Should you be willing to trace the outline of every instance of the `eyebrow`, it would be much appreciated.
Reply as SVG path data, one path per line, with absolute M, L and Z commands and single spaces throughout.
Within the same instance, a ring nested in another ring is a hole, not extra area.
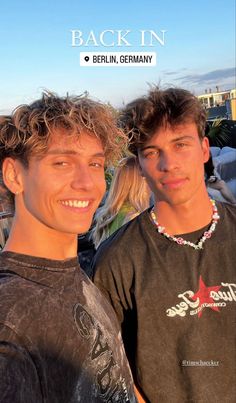
M 81 155 L 77 151 L 68 149 L 51 149 L 53 150 L 49 150 L 46 155 Z M 91 157 L 100 157 L 105 158 L 105 154 L 102 152 L 97 152 L 99 153 L 92 154 Z
M 179 141 L 188 140 L 193 140 L 194 138 L 193 136 L 189 135 L 186 135 L 182 136 L 176 137 L 171 140 L 171 143 L 174 143 Z M 153 145 L 151 144 L 140 148 L 141 153 L 142 152 L 146 150 L 151 148 L 152 149 L 158 149 L 160 148 L 156 145 Z

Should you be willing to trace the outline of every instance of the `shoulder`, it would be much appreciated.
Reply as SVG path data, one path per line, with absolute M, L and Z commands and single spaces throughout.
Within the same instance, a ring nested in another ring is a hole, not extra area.
M 51 309 L 58 303 L 59 297 L 54 293 L 52 288 L 40 283 L 40 279 L 30 274 L 29 270 L 24 270 L 24 267 L 17 267 L 17 265 L 8 264 L 8 259 L 0 255 L 0 323 L 6 323 L 6 318 L 9 323 L 17 323 L 23 319 L 25 320 L 29 316 L 29 306 L 31 317 L 35 316 L 35 318 L 45 310 L 45 314 L 48 314 L 47 310 L 50 302 Z
M 220 228 L 222 232 L 226 233 L 228 235 L 230 234 L 231 239 L 236 239 L 236 205 L 229 204 L 229 203 L 218 202 L 217 204 L 218 210 L 220 216 L 219 227 Z
M 101 278 L 106 279 L 105 282 L 112 282 L 115 278 L 119 283 L 119 279 L 125 277 L 125 282 L 131 284 L 135 272 L 142 272 L 143 268 L 143 262 L 145 262 L 150 252 L 150 244 L 153 244 L 152 239 L 156 234 L 155 229 L 150 219 L 148 209 L 121 228 L 109 238 L 102 243 L 97 252 L 92 263 L 91 269 L 95 283 L 98 285 L 102 282 Z
M 33 281 L 25 275 L 24 271 L 25 267 L 23 264 L 21 268 L 21 266 L 15 262 L 10 258 L 3 255 L 5 254 L 0 253 L 0 288 L 1 294 L 5 290 L 9 293 L 11 289 L 15 291 L 18 290 L 16 293 L 18 297 L 21 292 L 23 297 L 22 289 L 26 288 L 28 289 L 32 288 L 35 289 L 38 285 L 36 281 Z
M 98 249 L 95 256 L 95 261 L 98 261 L 104 257 L 109 258 L 110 255 L 114 260 L 114 255 L 127 254 L 133 253 L 137 246 L 137 243 L 139 243 L 141 238 L 143 237 L 148 230 L 146 227 L 149 220 L 149 215 L 148 210 L 146 210 L 132 220 L 125 224 L 102 243 Z
M 13 296 L 17 299 L 21 294 L 21 301 L 24 295 L 23 289 L 29 288 L 29 281 L 23 277 L 21 277 L 18 273 L 14 272 L 14 269 L 8 267 L 5 263 L 5 259 L 2 259 L 0 255 L 0 292 L 2 303 L 3 301 L 2 299 L 4 294 L 8 295 L 8 297 Z
M 233 219 L 236 219 L 236 205 L 235 205 L 228 203 L 218 202 L 217 205 L 219 207 L 219 211 L 223 212 L 224 216 L 225 219 L 229 217 Z
M 28 307 L 30 304 L 37 305 L 38 298 L 40 294 L 39 286 L 35 283 L 23 278 L 15 273 L 2 271 L 0 267 L 0 318 L 4 316 L 4 311 L 8 310 L 13 311 L 20 312 L 24 307 Z
M 33 320 L 39 316 L 41 309 L 38 297 L 39 293 L 35 291 L 30 283 L 26 280 L 14 273 L 9 273 L 0 270 L 0 324 L 9 328 L 9 338 L 12 339 L 12 332 L 25 338 L 24 329 L 31 325 Z M 29 315 L 29 306 L 31 314 Z M 31 316 L 31 319 L 28 318 Z

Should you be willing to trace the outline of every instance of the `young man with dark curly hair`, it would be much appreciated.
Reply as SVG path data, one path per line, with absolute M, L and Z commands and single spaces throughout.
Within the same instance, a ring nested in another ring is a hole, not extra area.
M 204 179 L 204 164 L 209 158 L 209 140 L 204 136 L 206 119 L 205 112 L 196 97 L 182 89 L 171 88 L 164 90 L 153 88 L 148 95 L 131 102 L 122 113 L 121 119 L 122 127 L 131 135 L 130 150 L 137 156 L 141 171 L 154 194 L 155 205 L 127 224 L 101 245 L 94 262 L 96 268 L 95 282 L 113 305 L 122 328 L 123 338 L 135 381 L 148 402 L 154 403 L 207 402 L 212 403 L 221 402 L 234 403 L 236 394 L 236 369 L 235 362 L 236 340 L 235 316 L 236 302 L 236 207 L 228 204 L 216 203 L 209 198 Z
M 131 373 L 126 359 L 116 318 L 110 305 L 81 270 L 77 258 L 77 235 L 88 230 L 95 212 L 105 192 L 104 165 L 119 155 L 125 142 L 125 135 L 117 128 L 109 108 L 84 96 L 62 98 L 46 92 L 41 99 L 31 104 L 18 107 L 11 116 L 0 116 L 0 154 L 2 181 L 14 204 L 15 213 L 9 237 L 0 258 L 0 399 L 2 403 L 57 402 L 135 402 Z

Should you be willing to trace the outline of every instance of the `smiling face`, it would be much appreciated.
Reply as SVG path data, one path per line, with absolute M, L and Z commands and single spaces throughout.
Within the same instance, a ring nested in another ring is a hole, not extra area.
M 98 206 L 105 192 L 104 165 L 104 152 L 100 140 L 94 136 L 84 132 L 77 136 L 70 137 L 65 135 L 62 130 L 58 129 L 51 136 L 50 143 L 46 154 L 42 157 L 31 157 L 28 168 L 24 168 L 21 164 L 20 173 L 22 187 L 22 191 L 16 204 L 16 216 L 25 215 L 26 221 L 33 217 L 33 226 L 38 226 L 42 231 L 42 224 L 45 231 L 49 231 L 53 230 L 60 233 L 73 234 L 85 233 L 90 227 L 94 213 Z M 33 229 L 37 232 L 37 227 Z
M 202 196 L 206 191 L 204 179 L 204 163 L 209 159 L 209 146 L 207 137 L 200 141 L 196 124 L 192 123 L 187 123 L 173 127 L 168 126 L 160 128 L 138 151 L 139 162 L 142 173 L 146 178 L 149 185 L 155 195 L 156 201 L 164 201 L 171 205 L 176 205 L 187 202 L 195 197 L 196 201 L 200 202 Z

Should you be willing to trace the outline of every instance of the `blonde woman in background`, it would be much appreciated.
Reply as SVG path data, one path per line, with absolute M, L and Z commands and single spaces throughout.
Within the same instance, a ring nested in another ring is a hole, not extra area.
M 120 161 L 115 170 L 110 189 L 104 206 L 98 209 L 95 218 L 96 225 L 92 233 L 93 240 L 96 248 L 100 245 L 100 243 L 108 237 L 123 225 L 137 216 L 144 210 L 148 208 L 150 204 L 150 199 L 151 193 L 144 177 L 141 176 L 136 157 L 134 156 L 128 156 Z

